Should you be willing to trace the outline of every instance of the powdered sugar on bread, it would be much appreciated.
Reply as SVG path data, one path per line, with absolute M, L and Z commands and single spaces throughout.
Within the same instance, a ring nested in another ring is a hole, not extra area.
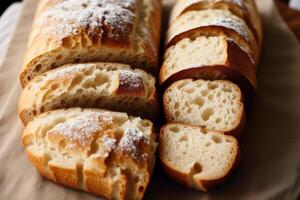
M 104 25 L 112 28 L 110 29 L 118 29 L 118 31 L 114 31 L 113 30 L 113 34 L 108 35 L 113 38 L 121 36 L 117 32 L 120 31 L 124 34 L 129 34 L 130 30 L 127 24 L 132 23 L 134 19 L 134 13 L 130 10 L 137 5 L 135 0 L 124 0 L 120 1 L 106 0 L 65 0 L 53 7 L 44 12 L 38 19 L 37 23 L 43 27 L 43 34 L 54 34 L 56 37 L 63 38 L 69 35 L 75 34 L 79 34 L 81 29 L 87 30 L 88 35 L 92 36 L 96 34 L 101 34 L 101 29 Z M 49 27 L 49 23 L 54 24 Z

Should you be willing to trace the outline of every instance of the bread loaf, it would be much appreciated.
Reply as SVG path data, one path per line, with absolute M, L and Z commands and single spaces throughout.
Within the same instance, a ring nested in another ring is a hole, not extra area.
M 161 130 L 159 141 L 159 155 L 163 166 L 167 174 L 176 181 L 187 186 L 198 190 L 205 191 L 209 188 L 223 181 L 235 167 L 239 159 L 239 148 L 237 140 L 231 136 L 227 136 L 219 132 L 208 131 L 206 132 L 200 128 L 176 123 L 172 123 L 164 126 Z
M 42 175 L 54 182 L 78 189 L 84 190 L 104 197 L 108 199 L 142 199 L 151 176 L 155 160 L 155 153 L 156 145 L 152 122 L 138 118 L 128 116 L 124 113 L 109 112 L 101 110 L 82 109 L 72 108 L 74 109 L 50 111 L 40 115 L 30 122 L 24 131 L 22 139 L 28 157 Z
M 158 118 L 158 108 L 157 93 L 155 85 L 155 78 L 151 75 L 139 69 L 131 70 L 129 65 L 112 63 L 89 63 L 85 64 L 74 64 L 63 66 L 40 75 L 33 79 L 24 89 L 20 98 L 19 107 L 19 115 L 25 125 L 34 118 L 34 116 L 46 111 L 63 108 L 74 107 L 79 106 L 88 108 L 103 108 L 111 110 L 127 112 L 132 115 L 154 120 Z
M 238 136 L 244 124 L 245 116 L 242 93 L 238 86 L 228 81 L 221 80 L 215 81 L 198 80 L 194 81 L 190 79 L 186 79 L 174 83 L 164 92 L 163 103 L 167 122 L 177 122 L 202 127 L 206 130 L 217 131 L 236 136 Z
M 176 4 L 172 10 L 170 18 L 170 24 L 176 20 L 179 16 L 188 11 L 196 10 L 215 9 L 220 9 L 227 10 L 231 12 L 235 15 L 244 20 L 247 25 L 254 35 L 261 47 L 262 37 L 262 26 L 257 9 L 256 5 L 254 0 L 179 0 Z
M 58 0 L 54 1 L 50 0 L 42 0 L 38 7 L 30 36 L 22 70 L 20 75 L 20 79 L 23 87 L 36 76 L 49 70 L 65 64 L 74 63 L 81 63 L 94 61 L 111 62 L 117 62 L 129 64 L 135 68 L 139 67 L 153 74 L 158 71 L 158 50 L 160 34 L 161 8 L 161 0 L 124 0 L 120 1 L 102 0 Z

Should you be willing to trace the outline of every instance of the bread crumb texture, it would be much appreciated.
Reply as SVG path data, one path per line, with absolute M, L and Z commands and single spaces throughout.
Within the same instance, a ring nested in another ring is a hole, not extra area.
M 120 199 L 123 195 L 128 199 L 141 199 L 148 184 L 153 167 L 155 158 L 154 154 L 156 147 L 155 136 L 153 132 L 152 122 L 133 117 L 127 117 L 128 114 L 97 110 L 85 110 L 72 108 L 74 109 L 52 111 L 40 115 L 27 125 L 23 135 L 23 143 L 31 160 L 38 160 L 38 162 L 33 162 L 40 172 L 45 176 L 53 181 L 97 194 L 105 197 L 109 199 Z M 60 180 L 61 172 L 67 169 L 74 175 L 64 174 L 66 179 Z M 73 186 L 67 179 L 73 178 L 74 178 Z M 122 185 L 125 179 L 125 186 Z M 103 190 L 104 185 L 107 189 Z M 54 169 L 61 169 L 58 171 Z

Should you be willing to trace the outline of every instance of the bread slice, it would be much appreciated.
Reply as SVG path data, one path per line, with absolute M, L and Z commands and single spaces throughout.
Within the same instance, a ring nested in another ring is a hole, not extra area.
M 259 57 L 259 52 L 258 45 L 252 33 L 243 20 L 239 18 L 227 10 L 217 9 L 206 9 L 208 10 L 192 11 L 188 11 L 183 14 L 176 19 L 170 26 L 167 33 L 167 38 L 168 46 L 174 45 L 183 38 L 199 36 L 203 35 L 208 36 L 226 36 L 231 39 L 236 43 L 253 59 L 257 65 Z
M 38 116 L 28 124 L 22 136 L 22 141 L 25 147 L 26 154 L 33 164 L 42 175 L 54 182 L 74 188 L 83 190 L 110 199 L 142 199 L 150 179 L 155 161 L 155 150 L 157 145 L 155 141 L 152 122 L 129 116 L 124 113 L 111 112 L 102 110 L 80 109 L 74 108 L 72 109 L 51 111 Z
M 243 127 L 245 119 L 245 114 L 241 90 L 234 84 L 228 81 L 223 80 L 211 81 L 186 79 L 174 83 L 165 91 L 163 99 L 165 114 L 167 122 L 178 122 L 202 127 L 207 130 L 218 131 L 231 135 L 238 136 Z
M 210 131 L 206 132 L 200 128 L 191 126 L 174 123 L 165 125 L 160 131 L 159 154 L 162 165 L 169 176 L 176 181 L 188 187 L 203 191 L 207 191 L 209 187 L 211 187 L 225 180 L 230 174 L 235 167 L 239 159 L 239 148 L 237 140 L 234 137 L 225 135 L 221 133 Z
M 176 44 L 167 49 L 164 56 L 164 61 L 160 73 L 160 84 L 166 87 L 178 80 L 187 78 L 206 79 L 214 80 L 215 79 L 227 79 L 239 85 L 246 96 L 250 97 L 246 99 L 251 99 L 256 90 L 256 67 L 249 57 L 237 44 L 227 37 L 221 36 L 198 36 L 194 38 L 187 38 L 183 39 Z
M 141 116 L 145 118 L 153 120 L 157 119 L 158 113 L 158 106 L 157 93 L 155 85 L 155 78 L 151 75 L 139 69 L 131 70 L 129 65 L 113 63 L 89 63 L 85 64 L 73 64 L 61 67 L 47 72 L 33 79 L 24 89 L 20 98 L 19 105 L 19 115 L 25 125 L 34 118 L 34 116 L 49 110 L 72 107 L 97 108 L 103 108 L 116 111 L 123 111 L 135 116 Z
M 129 64 L 136 68 L 141 68 L 151 73 L 155 74 L 158 70 L 158 52 L 160 36 L 161 10 L 161 0 L 145 0 L 141 1 L 137 0 L 123 1 L 99 0 L 90 1 L 84 0 L 75 0 L 61 1 L 43 0 L 39 4 L 31 32 L 22 70 L 20 75 L 20 79 L 23 87 L 36 76 L 59 66 L 72 63 L 99 62 L 117 62 Z
M 256 40 L 261 46 L 262 38 L 262 26 L 258 11 L 254 0 L 181 0 L 177 2 L 172 10 L 170 18 L 170 24 L 174 22 L 179 16 L 188 11 L 198 10 L 213 9 L 220 9 L 227 10 L 231 12 L 235 15 L 244 20 L 247 25 L 254 35 Z

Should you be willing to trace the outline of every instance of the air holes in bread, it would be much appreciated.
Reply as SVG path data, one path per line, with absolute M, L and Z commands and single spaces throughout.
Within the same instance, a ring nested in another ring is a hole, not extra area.
M 71 48 L 73 43 L 72 39 L 69 37 L 67 37 L 63 39 L 62 46 L 66 48 Z
M 109 80 L 110 79 L 106 76 L 102 76 L 104 75 L 97 74 L 95 80 L 94 80 L 96 85 L 101 85 L 108 82 Z
M 202 96 L 204 97 L 208 95 L 208 90 L 202 90 L 201 93 Z
M 190 94 L 194 92 L 195 90 L 195 88 L 191 87 L 189 88 L 185 88 L 184 91 L 185 92 L 188 94 Z
M 58 83 L 56 83 L 52 85 L 51 88 L 53 90 L 57 90 L 55 89 L 59 88 L 60 84 Z
M 73 80 L 70 86 L 70 88 L 76 87 L 75 86 L 80 84 L 83 78 L 84 77 L 79 76 L 74 79 Z
M 179 90 L 185 86 L 185 85 L 189 83 L 188 81 L 185 81 L 181 82 L 181 83 L 177 85 L 177 89 L 179 89 Z
M 209 90 L 213 90 L 217 88 L 218 88 L 218 86 L 214 84 L 213 85 L 210 81 L 208 84 L 208 88 Z
M 180 127 L 174 126 L 170 128 L 170 132 L 171 131 L 175 133 L 178 133 L 180 129 L 178 128 Z
M 179 102 L 176 102 L 174 105 L 174 109 L 178 109 L 179 107 Z
M 214 114 L 214 112 L 213 108 L 209 108 L 205 109 L 201 115 L 202 119 L 205 121 L 209 120 L 210 117 L 212 117 L 210 116 Z
M 218 144 L 218 143 L 222 143 L 223 142 L 223 138 L 219 137 L 221 136 L 213 135 L 212 138 L 213 141 Z
M 187 135 L 184 135 L 179 138 L 179 142 L 187 142 L 188 139 Z
M 222 91 L 231 93 L 232 91 L 232 89 L 230 88 L 222 88 Z
M 38 72 L 41 70 L 42 66 L 42 64 L 38 64 L 35 69 L 37 73 Z
M 202 107 L 204 105 L 204 101 L 201 97 L 197 97 L 191 102 L 194 104 L 200 107 Z
M 198 162 L 196 162 L 193 167 L 192 169 L 193 173 L 193 174 L 197 174 L 201 173 L 203 169 L 202 165 Z

